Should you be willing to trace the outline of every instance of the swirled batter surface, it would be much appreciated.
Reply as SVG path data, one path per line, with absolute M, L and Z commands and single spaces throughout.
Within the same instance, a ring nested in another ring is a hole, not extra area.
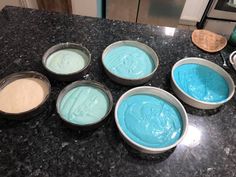
M 144 77 L 150 74 L 154 69 L 154 64 L 152 58 L 144 51 L 139 48 L 131 46 L 121 46 L 111 50 L 105 57 L 104 62 L 104 64 L 109 71 L 116 75 L 124 78 L 135 79 Z
M 108 110 L 109 103 L 107 95 L 100 89 L 90 86 L 79 86 L 69 91 L 63 98 L 60 104 L 60 113 L 63 117 L 64 118 L 70 122 L 81 125 L 84 125 L 98 122 L 99 121 L 104 117 Z
M 72 73 L 77 72 L 84 68 L 87 62 L 88 58 L 82 51 L 75 49 L 62 49 L 51 54 L 48 58 L 46 62 L 46 67 L 50 70 L 56 73 L 61 74 L 68 74 Z
M 219 102 L 223 101 L 227 98 L 229 94 L 229 90 L 228 85 L 225 79 L 219 74 L 215 71 L 208 67 L 198 64 L 183 64 L 175 69 L 174 72 L 174 79 L 179 87 L 187 94 L 192 97 L 198 100 L 208 102 Z
M 139 94 L 130 96 L 123 100 L 120 105 L 118 109 L 118 118 L 121 128 L 125 132 L 127 136 L 137 143 L 148 147 L 152 147 L 159 148 L 166 147 L 175 143 L 180 137 L 182 133 L 182 129 L 183 125 L 181 116 L 177 109 L 173 105 L 162 99 L 158 97 L 153 95 L 143 94 Z

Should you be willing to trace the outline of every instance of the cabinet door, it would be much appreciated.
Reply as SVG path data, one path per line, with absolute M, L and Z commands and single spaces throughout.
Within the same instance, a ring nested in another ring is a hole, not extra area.
M 40 10 L 46 10 L 51 11 L 62 12 L 71 14 L 72 12 L 71 0 L 37 0 L 38 6 Z
M 185 3 L 185 0 L 140 0 L 140 4 L 137 22 L 142 23 L 150 24 L 154 24 L 164 26 L 170 26 L 175 27 L 179 24 L 179 20 Z
M 136 18 L 138 9 L 138 4 L 139 0 L 106 0 L 106 18 L 116 20 L 128 21 L 132 22 L 136 22 Z

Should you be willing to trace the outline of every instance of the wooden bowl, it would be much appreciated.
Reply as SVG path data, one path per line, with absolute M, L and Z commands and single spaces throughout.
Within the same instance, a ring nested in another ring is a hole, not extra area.
M 203 50 L 211 53 L 220 51 L 221 50 L 227 45 L 227 40 L 226 38 L 222 36 L 207 30 L 194 30 L 192 34 L 192 42 L 198 47 Z

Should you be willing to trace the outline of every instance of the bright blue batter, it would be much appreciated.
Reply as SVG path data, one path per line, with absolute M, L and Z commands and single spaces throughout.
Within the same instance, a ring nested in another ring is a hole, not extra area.
M 144 51 L 136 47 L 130 46 L 121 46 L 111 50 L 105 57 L 104 62 L 104 64 L 109 71 L 116 75 L 124 78 L 135 79 L 144 77 L 150 74 L 154 69 L 154 64 L 152 58 Z
M 208 67 L 198 64 L 185 64 L 178 67 L 174 70 L 174 79 L 179 87 L 186 93 L 190 96 L 198 100 L 208 102 L 219 102 L 223 101 L 227 98 L 229 94 L 229 90 L 228 85 L 225 79 L 219 74 L 215 71 Z
M 118 120 L 121 127 L 127 136 L 137 143 L 143 145 L 147 147 L 160 148 L 166 147 L 173 144 L 181 137 L 182 133 L 182 129 L 183 125 L 181 116 L 177 109 L 172 105 L 164 100 L 156 96 L 144 94 L 138 94 L 129 97 L 124 100 L 121 103 L 118 109 Z

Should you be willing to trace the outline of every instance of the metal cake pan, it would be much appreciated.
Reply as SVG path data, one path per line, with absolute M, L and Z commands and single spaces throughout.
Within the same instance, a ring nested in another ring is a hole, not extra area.
M 178 99 L 173 96 L 173 95 L 162 89 L 154 87 L 148 86 L 140 86 L 142 87 L 137 87 L 127 91 L 120 97 L 115 107 L 115 121 L 119 131 L 122 137 L 130 146 L 139 151 L 143 153 L 151 154 L 155 154 L 162 153 L 171 149 L 178 145 L 183 139 L 186 136 L 188 124 L 188 117 L 184 107 L 183 106 Z M 182 118 L 183 124 L 182 134 L 180 138 L 173 144 L 169 146 L 162 148 L 157 148 L 147 147 L 139 144 L 127 136 L 120 126 L 118 116 L 118 109 L 122 101 L 128 97 L 137 94 L 148 94 L 160 97 L 161 98 L 175 106 L 179 112 Z
M 233 96 L 235 91 L 235 87 L 234 82 L 229 74 L 222 68 L 216 64 L 202 58 L 192 57 L 188 57 L 176 62 L 172 68 L 171 75 L 171 85 L 174 92 L 177 96 L 179 98 L 184 102 L 193 107 L 201 109 L 214 109 L 220 106 L 230 100 Z M 225 79 L 228 84 L 229 90 L 229 94 L 226 100 L 225 100 L 221 102 L 207 102 L 198 100 L 186 94 L 177 84 L 174 79 L 174 71 L 177 67 L 182 65 L 185 64 L 189 64 L 191 63 L 200 64 L 208 67 L 212 69 L 221 75 Z
M 111 93 L 107 87 L 100 83 L 95 81 L 81 80 L 80 81 L 76 81 L 70 84 L 63 89 L 60 93 L 58 97 L 56 102 L 56 106 L 57 112 L 60 117 L 65 124 L 70 128 L 74 129 L 89 130 L 95 129 L 102 125 L 106 120 L 106 119 L 110 113 L 113 107 L 113 98 Z M 60 113 L 60 104 L 64 96 L 71 90 L 79 86 L 90 86 L 95 87 L 102 90 L 107 96 L 109 103 L 108 111 L 107 112 L 102 119 L 97 122 L 90 124 L 83 125 L 77 124 L 76 124 L 65 119 Z
M 122 84 L 120 85 L 134 86 L 143 84 L 147 82 L 152 78 L 158 67 L 159 63 L 159 59 L 155 51 L 150 47 L 145 44 L 141 43 L 137 41 L 127 40 L 123 40 L 125 41 L 118 41 L 111 44 L 103 51 L 102 58 L 102 64 L 104 68 L 106 73 L 110 79 L 117 83 Z M 124 46 L 124 45 L 133 46 L 141 49 L 147 53 L 152 59 L 154 64 L 154 68 L 152 72 L 146 76 L 141 78 L 133 79 L 132 79 L 121 77 L 109 71 L 106 67 L 104 63 L 105 56 L 106 56 L 108 52 L 117 47 Z
M 67 43 L 60 43 L 49 48 L 44 54 L 42 59 L 42 63 L 43 65 L 50 77 L 52 77 L 60 81 L 75 81 L 87 74 L 90 68 L 91 62 L 91 54 L 89 50 L 85 47 L 79 44 L 66 42 Z M 85 67 L 80 70 L 79 71 L 67 74 L 62 74 L 56 73 L 47 68 L 46 63 L 49 56 L 53 53 L 63 49 L 77 49 L 83 52 L 87 57 L 87 62 L 85 66 Z
M 51 86 L 49 81 L 46 76 L 45 76 L 42 74 L 35 71 L 21 71 L 23 72 L 19 72 L 11 74 L 0 80 L 0 89 L 2 89 L 10 83 L 18 79 L 27 78 L 36 78 L 42 80 L 46 84 L 48 88 L 48 92 L 46 96 L 42 102 L 39 105 L 32 109 L 24 112 L 18 113 L 10 113 L 2 111 L 0 111 L 0 117 L 12 120 L 18 120 L 16 121 L 26 120 L 34 117 L 44 111 L 44 106 L 49 98 L 51 91 Z

